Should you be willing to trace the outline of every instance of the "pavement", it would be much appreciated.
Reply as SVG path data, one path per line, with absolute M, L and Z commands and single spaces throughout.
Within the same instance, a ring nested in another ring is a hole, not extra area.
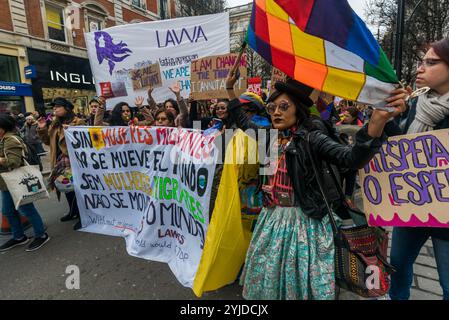
M 442 300 L 443 294 L 439 281 L 438 272 L 436 266 L 432 241 L 429 239 L 423 247 L 414 265 L 414 278 L 412 286 L 410 300 Z M 363 208 L 361 194 L 361 189 L 358 189 L 354 195 L 355 203 L 359 208 Z M 388 257 L 390 257 L 392 228 L 386 228 L 386 230 L 390 232 L 389 237 Z
M 124 239 L 72 230 L 73 222 L 60 223 L 59 219 L 69 211 L 65 198 L 58 202 L 53 192 L 49 200 L 38 201 L 36 205 L 44 221 L 51 239 L 46 245 L 36 252 L 26 253 L 23 247 L 18 247 L 6 252 L 0 253 L 0 299 L 60 299 L 65 300 L 90 299 L 94 300 L 101 299 L 153 299 L 194 300 L 198 299 L 189 288 L 183 287 L 176 279 L 166 264 L 136 258 L 127 254 Z M 411 297 L 412 300 L 442 300 L 442 291 L 438 281 L 438 276 L 431 241 L 427 241 L 416 262 L 414 280 Z M 241 300 L 242 287 L 235 283 L 218 290 L 204 294 L 201 300 Z M 77 265 L 80 271 L 80 288 L 69 290 L 66 286 L 66 281 L 70 274 L 66 273 L 67 267 Z M 347 292 L 340 295 L 340 300 L 361 300 L 358 296 Z M 355 193 L 355 201 L 360 205 L 360 194 Z M 7 240 L 9 236 L 0 236 L 0 244 Z M 48 172 L 48 156 L 43 160 Z M 30 228 L 26 233 L 31 236 L 33 232 Z

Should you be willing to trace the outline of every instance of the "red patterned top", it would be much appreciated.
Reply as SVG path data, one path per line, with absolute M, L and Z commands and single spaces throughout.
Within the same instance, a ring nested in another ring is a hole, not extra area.
M 278 160 L 276 164 L 275 163 L 276 167 L 274 175 L 268 177 L 267 183 L 263 185 L 263 189 L 266 197 L 266 206 L 271 207 L 275 206 L 290 207 L 294 206 L 294 196 L 293 187 L 290 176 L 287 171 L 286 159 L 285 154 L 285 150 L 291 140 L 289 139 L 282 139 L 279 143 L 279 150 L 280 155 Z

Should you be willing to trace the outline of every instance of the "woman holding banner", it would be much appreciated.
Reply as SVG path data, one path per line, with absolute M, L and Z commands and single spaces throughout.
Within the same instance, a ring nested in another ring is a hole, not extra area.
M 264 206 L 259 216 L 247 254 L 244 269 L 241 278 L 244 299 L 335 299 L 335 290 L 334 242 L 332 228 L 327 210 L 318 186 L 317 178 L 323 181 L 323 177 L 316 177 L 312 169 L 311 160 L 319 167 L 318 172 L 324 172 L 326 162 L 345 168 L 361 168 L 368 163 L 380 148 L 385 138 L 383 131 L 385 125 L 392 115 L 397 115 L 404 111 L 406 91 L 402 89 L 396 90 L 387 101 L 395 110 L 392 114 L 378 110 L 374 111 L 370 123 L 358 132 L 356 142 L 352 147 L 339 144 L 316 128 L 309 109 L 314 103 L 294 82 L 290 83 L 277 82 L 275 86 L 276 90 L 270 97 L 266 109 L 271 118 L 272 128 L 278 130 L 278 138 L 274 147 L 277 156 L 271 166 L 275 174 L 268 176 L 262 176 L 262 189 L 264 196 Z M 240 101 L 236 98 L 233 87 L 238 77 L 234 68 L 230 73 L 226 82 L 230 103 L 229 111 L 239 119 L 240 127 L 244 129 L 249 127 Z M 335 186 L 325 184 L 326 192 L 332 192 Z M 313 157 L 307 151 L 309 147 L 305 144 L 309 144 Z
M 56 189 L 55 181 L 66 178 L 71 175 L 70 161 L 66 142 L 64 134 L 64 130 L 70 126 L 80 126 L 86 124 L 84 120 L 77 118 L 73 112 L 74 107 L 72 103 L 65 99 L 60 97 L 55 99 L 52 103 L 55 118 L 52 123 L 48 126 L 45 118 L 41 117 L 38 121 L 38 133 L 44 143 L 50 146 L 50 155 L 52 171 L 49 179 L 51 188 L 57 190 L 58 200 L 60 196 L 60 191 Z M 79 218 L 79 212 L 76 197 L 74 191 L 64 192 L 69 205 L 69 213 L 64 216 L 60 219 L 62 222 L 77 219 Z M 75 230 L 81 227 L 80 220 L 74 227 Z
M 173 114 L 165 108 L 160 108 L 155 114 L 155 121 L 154 125 L 156 126 L 171 127 L 175 127 L 175 118 Z
M 137 125 L 148 126 L 152 125 L 154 121 L 153 116 L 147 106 L 143 105 L 144 97 L 139 97 L 135 99 L 135 105 L 138 110 L 138 114 L 125 102 L 121 102 L 115 105 L 115 106 L 112 110 L 109 122 L 108 123 L 104 122 L 104 119 L 106 102 L 104 97 L 100 97 L 98 100 L 99 104 L 95 117 L 94 126 L 120 126 Z M 139 120 L 139 116 L 140 117 L 145 120 Z
M 417 72 L 416 84 L 418 88 L 428 87 L 432 89 L 417 99 L 412 105 L 402 133 L 411 134 L 449 128 L 449 37 L 432 44 L 419 65 Z M 407 300 L 410 296 L 410 289 L 413 278 L 413 265 L 424 243 L 431 237 L 433 244 L 434 252 L 444 299 L 449 301 L 449 229 L 441 228 L 417 228 L 395 227 L 393 233 L 391 255 L 391 263 L 396 269 L 396 273 L 392 274 L 390 293 L 391 300 Z
M 172 85 L 168 88 L 176 95 L 176 101 L 173 99 L 168 99 L 164 102 L 163 107 L 173 114 L 175 118 L 175 126 L 182 128 L 187 128 L 189 124 L 189 112 L 185 101 L 180 94 L 181 89 L 178 81 Z M 155 101 L 152 97 L 152 89 L 148 89 L 148 101 L 150 110 L 157 110 L 157 105 Z

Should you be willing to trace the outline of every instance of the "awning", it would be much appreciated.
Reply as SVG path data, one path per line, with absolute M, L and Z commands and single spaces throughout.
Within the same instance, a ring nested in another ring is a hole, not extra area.
M 32 96 L 32 86 L 29 84 L 18 83 L 6 82 L 0 81 L 0 96 Z

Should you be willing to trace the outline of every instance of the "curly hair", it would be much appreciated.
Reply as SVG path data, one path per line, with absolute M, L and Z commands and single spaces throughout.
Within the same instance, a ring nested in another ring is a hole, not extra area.
M 130 110 L 131 114 L 131 118 L 135 117 L 134 116 L 134 113 L 127 103 L 123 102 L 120 102 L 114 107 L 111 113 L 110 122 L 109 122 L 111 126 L 125 126 L 129 125 L 122 119 L 122 108 L 123 106 L 127 106 Z

